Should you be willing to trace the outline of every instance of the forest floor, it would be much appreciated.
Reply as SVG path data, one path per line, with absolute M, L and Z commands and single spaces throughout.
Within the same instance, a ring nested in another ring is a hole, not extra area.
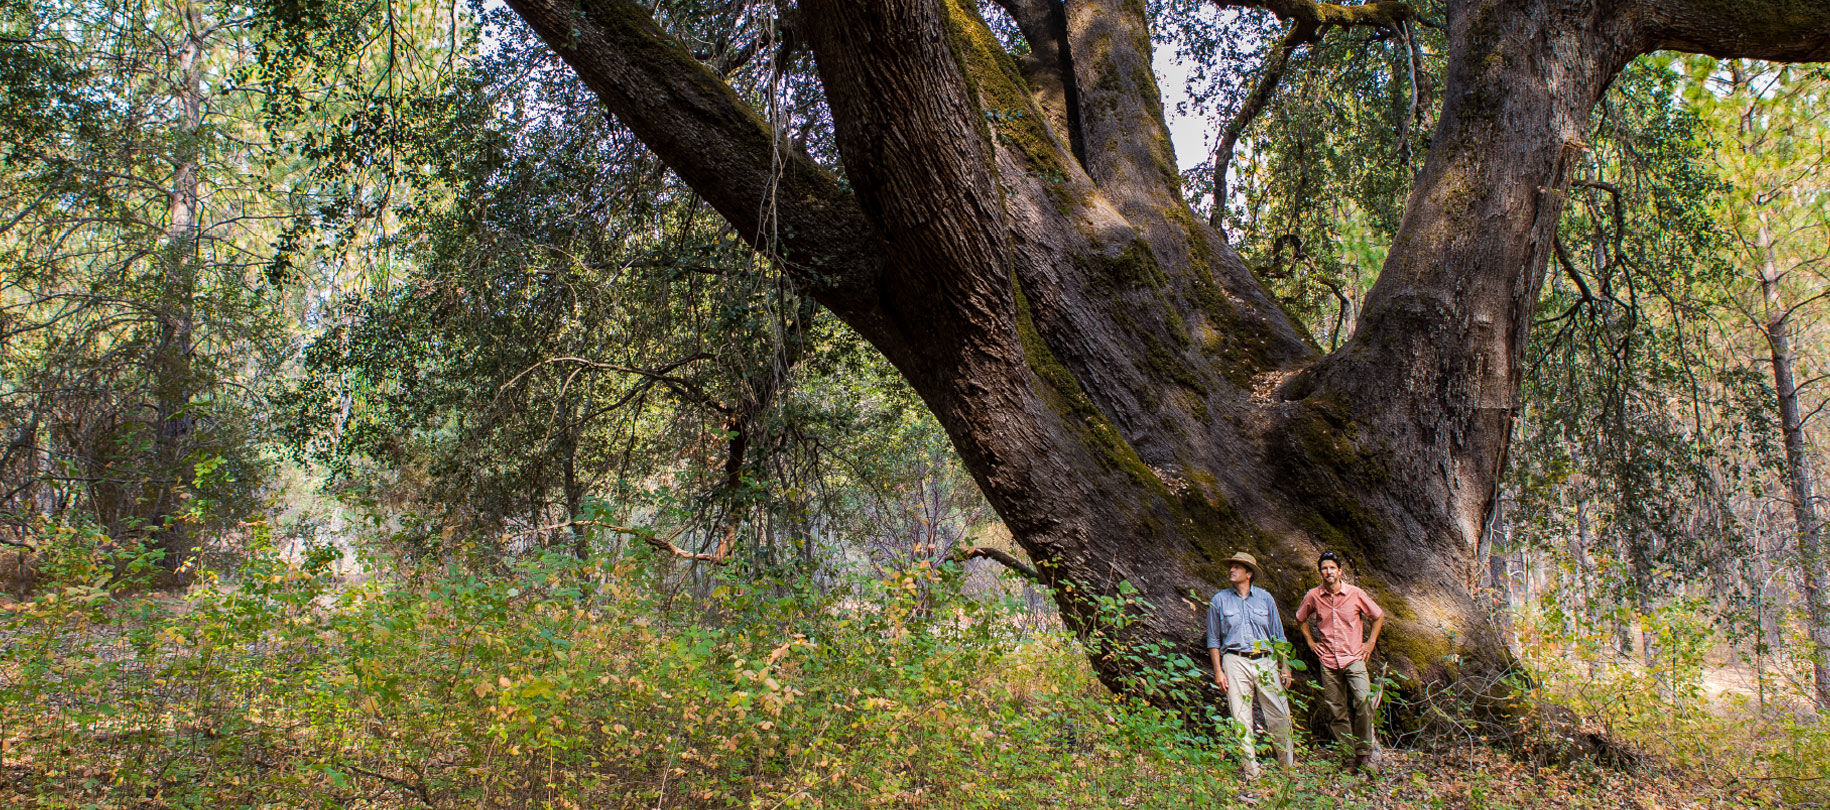
M 1653 764 L 1629 772 L 1586 764 L 1550 766 L 1524 761 L 1499 748 L 1476 746 L 1387 751 L 1383 771 L 1378 775 L 1349 774 L 1326 760 L 1301 764 L 1293 774 L 1268 774 L 1260 783 L 1242 789 L 1239 804 L 1258 808 L 1291 807 L 1372 808 L 1376 810 L 1547 810 L 1554 808 L 1609 810 L 1666 810 L 1776 806 L 1772 800 L 1731 780 L 1718 783 L 1703 775 Z
M 1021 793 L 1047 799 L 1051 810 L 1152 807 L 1416 810 L 1736 810 L 1753 807 L 1825 807 L 1813 801 L 1782 801 L 1764 786 L 1656 765 L 1625 771 L 1584 764 L 1549 766 L 1523 761 L 1498 748 L 1481 746 L 1387 750 L 1379 774 L 1350 773 L 1330 757 L 1313 756 L 1289 770 L 1268 767 L 1257 781 L 1242 781 L 1230 767 L 1210 771 L 1210 783 L 1176 796 L 1152 795 L 1154 762 L 1133 770 L 1134 792 L 1114 783 L 1090 792 L 1086 780 L 1106 781 L 1105 775 L 1067 765 Z M 352 770 L 337 788 L 311 798 L 294 796 L 295 801 L 238 801 L 232 792 L 216 793 L 217 802 L 200 802 L 174 784 L 172 792 L 109 789 L 110 771 L 68 761 L 13 757 L 0 766 L 0 806 L 170 809 L 189 807 L 567 807 L 592 806 L 525 795 L 471 803 L 456 796 L 421 798 L 406 778 Z M 725 794 L 697 790 L 645 791 L 641 801 L 607 801 L 603 807 L 708 809 L 746 806 L 962 808 L 1040 806 L 1032 804 L 999 805 L 995 797 L 1009 790 L 988 781 L 982 784 L 916 785 L 863 797 L 847 787 L 799 790 L 794 801 L 758 805 L 736 790 Z M 114 734 L 91 741 L 100 747 L 120 741 Z M 1125 769 L 1124 763 L 1095 764 L 1092 770 Z M 277 771 L 310 763 L 269 762 Z M 988 789 L 983 798 L 972 795 L 982 787 Z

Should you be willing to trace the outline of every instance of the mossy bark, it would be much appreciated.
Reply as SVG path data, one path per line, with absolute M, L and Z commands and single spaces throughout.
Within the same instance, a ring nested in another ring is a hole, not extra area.
M 1592 105 L 1625 62 L 1656 43 L 1702 37 L 1665 3 L 1481 2 L 1451 6 L 1444 110 L 1406 216 L 1353 339 L 1324 356 L 1215 232 L 1183 200 L 1151 66 L 1147 15 L 1139 2 L 1080 0 L 1046 16 L 1053 76 L 1073 89 L 1042 86 L 996 44 L 973 3 L 956 0 L 804 0 L 800 14 L 830 107 L 847 185 L 777 140 L 736 95 L 627 0 L 509 0 L 625 123 L 747 236 L 763 243 L 762 209 L 775 211 L 784 264 L 799 284 L 884 353 L 936 413 L 977 482 L 1050 584 L 1071 627 L 1101 639 L 1092 661 L 1106 683 L 1169 702 L 1217 698 L 1198 689 L 1166 690 L 1142 672 L 1167 660 L 1204 662 L 1204 602 L 1225 582 L 1224 557 L 1245 549 L 1266 563 L 1262 581 L 1292 614 L 1323 548 L 1341 550 L 1390 615 L 1379 661 L 1419 683 L 1505 668 L 1508 655 L 1469 590 L 1479 538 L 1517 408 L 1521 358 L 1570 164 Z M 1478 679 L 1477 702 L 1505 706 L 1491 679 Z M 1747 29 L 1724 34 L 1745 51 Z M 1355 13 L 1397 13 L 1385 3 Z

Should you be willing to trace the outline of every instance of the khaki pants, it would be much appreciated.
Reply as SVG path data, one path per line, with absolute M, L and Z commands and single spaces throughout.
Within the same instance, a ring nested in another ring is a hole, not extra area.
M 1352 737 L 1355 754 L 1370 754 L 1375 746 L 1372 729 L 1373 710 L 1369 678 L 1364 661 L 1356 661 L 1341 669 L 1321 667 L 1322 702 L 1329 726 L 1337 743 L 1346 743 Z
M 1293 765 L 1291 721 L 1285 693 L 1274 658 L 1270 656 L 1254 659 L 1234 654 L 1225 654 L 1222 658 L 1222 669 L 1228 681 L 1227 697 L 1231 717 L 1243 726 L 1244 756 L 1248 762 L 1255 762 L 1255 747 L 1253 743 L 1253 705 L 1262 711 L 1279 762 L 1287 766 Z

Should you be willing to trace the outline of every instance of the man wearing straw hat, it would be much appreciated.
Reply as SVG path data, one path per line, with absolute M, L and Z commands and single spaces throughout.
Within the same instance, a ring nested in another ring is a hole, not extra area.
M 1293 680 L 1287 662 L 1277 655 L 1274 644 L 1287 642 L 1274 598 L 1266 591 L 1251 584 L 1260 571 L 1254 556 L 1241 551 L 1224 561 L 1228 565 L 1231 587 L 1216 593 L 1210 603 L 1207 620 L 1207 640 L 1217 685 L 1227 696 L 1231 717 L 1242 726 L 1246 776 L 1255 778 L 1259 772 L 1252 737 L 1254 703 L 1263 713 L 1280 765 L 1293 766 L 1291 722 L 1285 691 Z

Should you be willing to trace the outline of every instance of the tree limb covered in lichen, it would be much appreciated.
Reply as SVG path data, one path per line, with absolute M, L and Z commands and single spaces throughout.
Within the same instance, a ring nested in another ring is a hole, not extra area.
M 1641 0 L 1637 5 L 1649 43 L 1645 50 L 1669 50 L 1702 54 L 1723 58 L 1749 58 L 1779 61 L 1830 61 L 1830 0 Z
M 1318 36 L 1329 27 L 1344 27 L 1371 26 L 1392 29 L 1415 16 L 1414 10 L 1408 3 L 1392 0 L 1352 6 L 1308 0 L 1216 0 L 1216 4 L 1223 7 L 1256 8 L 1267 10 L 1287 21 L 1315 28 Z

